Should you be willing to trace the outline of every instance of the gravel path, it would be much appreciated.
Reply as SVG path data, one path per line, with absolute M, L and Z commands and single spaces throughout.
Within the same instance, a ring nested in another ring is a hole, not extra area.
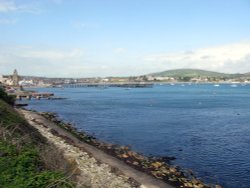
M 46 119 L 40 115 L 34 112 L 23 110 L 18 111 L 23 114 L 27 121 L 33 126 L 45 137 L 53 144 L 64 152 L 64 156 L 70 161 L 77 164 L 78 178 L 79 179 L 77 187 L 102 188 L 134 188 L 138 187 L 143 188 L 173 188 L 173 187 L 148 175 L 134 169 L 128 166 L 122 162 L 112 156 L 108 155 L 94 147 L 80 141 L 69 133 L 62 129 L 52 122 Z M 55 131 L 61 135 L 70 138 L 74 143 L 74 145 L 67 143 L 63 138 L 51 133 L 51 129 Z M 137 185 L 133 182 L 137 181 Z M 84 148 L 84 151 L 81 149 L 78 148 Z M 114 168 L 117 169 L 114 173 Z

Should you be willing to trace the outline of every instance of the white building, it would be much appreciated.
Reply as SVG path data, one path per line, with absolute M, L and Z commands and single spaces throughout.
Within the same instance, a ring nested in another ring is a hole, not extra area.
M 3 75 L 0 75 L 0 81 L 1 83 L 5 83 L 5 85 L 8 81 L 9 83 L 9 79 L 4 77 Z
M 3 82 L 3 77 L 0 73 L 0 82 L 4 83 Z
M 34 85 L 33 80 L 21 80 L 20 82 L 19 80 L 19 85 L 24 86 L 30 86 Z

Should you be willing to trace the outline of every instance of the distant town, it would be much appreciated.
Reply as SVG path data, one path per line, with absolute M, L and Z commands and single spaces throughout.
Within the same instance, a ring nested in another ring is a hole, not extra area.
M 15 69 L 12 74 L 8 75 L 0 75 L 0 84 L 6 87 L 62 87 L 73 86 L 79 84 L 85 84 L 89 86 L 96 86 L 99 84 L 126 84 L 130 84 L 135 83 L 139 84 L 148 83 L 177 83 L 181 82 L 182 83 L 186 82 L 193 83 L 250 83 L 250 73 L 242 74 L 230 74 L 220 73 L 202 70 L 194 69 L 179 69 L 166 71 L 162 72 L 139 76 L 125 77 L 107 77 L 103 78 L 99 77 L 91 78 L 50 78 L 46 77 L 26 76 L 19 75 L 17 70 Z

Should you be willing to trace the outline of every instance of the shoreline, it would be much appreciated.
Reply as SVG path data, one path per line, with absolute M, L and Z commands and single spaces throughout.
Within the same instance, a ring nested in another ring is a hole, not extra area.
M 72 163 L 76 163 L 77 167 L 77 173 L 80 181 L 84 181 L 82 185 L 76 187 L 84 187 L 87 180 L 87 187 L 92 187 L 115 188 L 119 187 L 122 188 L 173 188 L 173 187 L 161 181 L 155 179 L 149 176 L 130 167 L 117 159 L 90 145 L 81 141 L 74 136 L 69 132 L 63 129 L 56 124 L 40 115 L 39 113 L 22 109 L 18 109 L 18 110 L 32 126 L 39 130 L 40 133 L 57 147 L 62 149 L 66 158 Z
M 219 188 L 221 187 L 218 185 L 209 185 L 204 183 L 191 174 L 178 167 L 169 165 L 169 162 L 175 158 L 171 157 L 161 158 L 149 157 L 143 156 L 143 155 L 131 150 L 128 146 L 122 146 L 105 143 L 96 139 L 96 138 L 87 134 L 83 132 L 78 132 L 78 130 L 70 124 L 58 119 L 57 115 L 54 113 L 42 112 L 40 113 L 25 109 L 20 111 L 25 111 L 31 114 L 35 114 L 42 117 L 51 122 L 55 125 L 52 130 L 53 135 L 58 136 L 62 138 L 72 145 L 75 145 L 75 143 L 83 143 L 88 144 L 83 147 L 91 146 L 95 148 L 98 153 L 102 152 L 109 156 L 114 158 L 125 165 L 137 171 L 133 173 L 141 173 L 148 176 L 146 179 L 150 178 L 157 181 L 155 183 L 160 185 L 162 182 L 164 186 L 154 186 L 157 187 L 179 187 L 212 188 L 214 187 Z M 58 128 L 70 134 L 68 134 L 63 136 L 58 132 Z M 145 187 L 155 187 L 151 185 Z M 127 175 L 129 176 L 131 173 L 130 171 Z M 57 130 L 54 129 L 58 126 Z
M 242 85 L 250 85 L 250 82 L 245 82 L 223 81 L 214 81 L 208 82 L 203 81 L 195 82 L 187 82 L 181 81 L 169 82 L 159 81 L 157 82 L 144 82 L 145 84 L 149 84 L 154 86 L 155 85 L 172 85 L 170 84 L 179 85 L 183 84 L 186 85 L 192 85 L 197 84 L 197 85 L 201 84 L 201 85 L 205 84 L 210 85 L 218 84 L 225 85 L 237 84 Z M 66 88 L 68 87 L 51 86 L 23 86 L 24 89 L 29 89 L 46 88 Z M 94 84 L 102 86 L 106 85 L 110 84 L 112 88 L 112 84 L 117 84 L 115 83 L 110 82 L 106 83 L 100 82 L 101 83 L 96 83 Z M 90 83 L 81 83 L 84 84 L 92 84 Z M 123 82 L 122 82 L 118 84 L 123 84 Z M 137 83 L 136 81 L 135 83 Z M 79 84 L 81 84 L 80 82 Z M 68 88 L 70 88 L 69 86 Z

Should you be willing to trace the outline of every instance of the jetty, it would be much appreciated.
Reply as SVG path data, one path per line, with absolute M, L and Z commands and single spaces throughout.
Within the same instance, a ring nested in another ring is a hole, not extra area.
M 153 87 L 153 84 L 151 83 L 137 82 L 139 83 L 131 82 L 124 82 L 120 83 L 82 83 L 66 84 L 62 85 L 62 87 L 69 88 L 73 88 L 90 87 L 98 87 L 102 88 L 109 87 L 116 87 L 133 88 L 148 88 Z
M 45 92 L 39 93 L 41 92 L 30 92 L 18 91 L 14 93 L 10 93 L 10 95 L 15 95 L 16 97 L 16 99 L 21 100 L 24 98 L 25 99 L 31 100 L 33 98 L 40 100 L 42 98 L 51 99 L 54 95 L 54 93 L 49 93 Z

